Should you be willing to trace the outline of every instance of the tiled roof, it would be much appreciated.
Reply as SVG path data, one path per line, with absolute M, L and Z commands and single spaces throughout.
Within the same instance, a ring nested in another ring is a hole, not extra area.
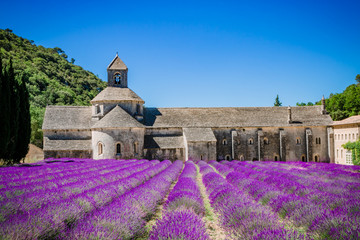
M 105 89 L 98 94 L 95 98 L 89 102 L 93 104 L 99 102 L 109 102 L 128 101 L 136 101 L 144 103 L 144 101 L 134 92 L 132 90 L 128 88 L 112 87 L 106 87 Z
M 144 148 L 147 149 L 155 148 L 164 149 L 171 149 L 184 148 L 184 141 L 183 136 L 152 136 L 148 135 L 146 136 L 145 137 Z
M 108 69 L 121 70 L 126 70 L 128 69 L 126 65 L 124 63 L 118 56 L 117 54 L 116 56 L 109 65 L 108 68 Z
M 111 128 L 134 127 L 138 127 L 143 128 L 144 126 L 139 122 L 131 116 L 124 110 L 120 107 L 116 106 L 100 120 L 93 125 L 91 129 L 106 128 Z
M 360 115 L 355 115 L 357 116 L 352 116 L 342 120 L 338 121 L 334 121 L 332 125 L 340 125 L 353 124 L 360 123 Z
M 91 141 L 92 140 L 50 140 L 49 138 L 45 137 L 44 140 L 44 146 L 43 150 L 48 151 L 54 150 L 58 151 L 65 150 L 72 150 L 70 151 L 79 150 L 92 150 Z
M 92 114 L 90 106 L 47 106 L 46 109 L 42 129 L 45 130 L 81 130 L 90 129 L 91 125 L 91 120 Z
M 216 139 L 211 128 L 184 128 L 184 134 L 186 138 L 187 142 L 207 142 L 216 141 Z
M 330 116 L 321 114 L 321 106 L 302 106 L 300 107 L 291 107 L 292 117 L 292 123 L 288 123 L 288 107 L 259 107 L 207 108 L 145 108 L 144 115 L 145 125 L 149 127 L 183 127 L 187 128 L 200 127 L 210 128 L 223 127 L 275 127 L 298 126 L 326 126 L 332 124 L 332 120 Z

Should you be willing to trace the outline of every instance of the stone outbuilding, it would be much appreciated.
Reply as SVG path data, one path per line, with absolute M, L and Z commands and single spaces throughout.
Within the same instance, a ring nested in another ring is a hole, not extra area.
M 274 107 L 237 107 L 215 108 L 144 108 L 144 101 L 133 91 L 128 86 L 127 72 L 128 68 L 117 55 L 107 68 L 108 74 L 108 87 L 102 91 L 90 102 L 92 106 L 50 106 L 46 108 L 43 126 L 44 140 L 44 153 L 46 158 L 53 157 L 73 157 L 103 159 L 113 158 L 130 159 L 169 159 L 173 161 L 179 159 L 186 161 L 190 159 L 207 161 L 212 160 L 235 159 L 240 160 L 303 161 L 330 162 L 331 152 L 333 148 L 332 133 L 333 122 L 325 109 L 325 100 L 320 106 Z

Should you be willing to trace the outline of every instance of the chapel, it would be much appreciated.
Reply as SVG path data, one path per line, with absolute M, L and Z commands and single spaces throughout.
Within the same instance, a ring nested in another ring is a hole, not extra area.
M 47 106 L 42 127 L 44 139 L 44 152 L 45 158 L 57 158 L 68 157 L 102 159 L 168 159 L 174 161 L 179 159 L 185 161 L 190 159 L 207 161 L 216 160 L 298 161 L 311 162 L 333 162 L 333 121 L 326 111 L 324 97 L 321 105 L 312 106 L 280 107 L 235 107 L 213 108 L 168 108 L 144 107 L 144 100 L 128 87 L 128 69 L 124 62 L 116 55 L 107 68 L 108 80 L 108 86 L 90 101 L 91 106 Z

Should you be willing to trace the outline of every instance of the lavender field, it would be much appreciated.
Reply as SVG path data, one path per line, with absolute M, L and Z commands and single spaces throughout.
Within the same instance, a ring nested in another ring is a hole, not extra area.
M 226 161 L 194 162 L 146 160 L 122 160 L 60 159 L 47 159 L 42 162 L 21 166 L 0 168 L 0 239 L 190 239 L 360 239 L 360 167 L 320 163 L 286 162 L 252 162 Z

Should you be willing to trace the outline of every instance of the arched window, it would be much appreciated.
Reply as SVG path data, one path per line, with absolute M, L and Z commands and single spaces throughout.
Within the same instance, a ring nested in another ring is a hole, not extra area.
M 239 159 L 241 160 L 239 161 L 244 161 L 244 156 L 242 154 Z
M 227 145 L 227 140 L 225 139 L 223 139 L 222 143 L 223 145 Z
M 211 142 L 208 142 L 207 145 L 208 149 L 211 145 Z
M 98 144 L 98 155 L 104 154 L 103 153 L 103 145 L 100 141 Z
M 119 73 L 115 73 L 114 76 L 114 83 L 116 84 L 120 84 L 121 82 L 121 74 Z
M 296 144 L 299 145 L 301 144 L 301 139 L 302 138 L 298 137 L 296 139 Z
M 134 153 L 137 154 L 138 152 L 138 142 L 134 142 Z
M 306 158 L 305 155 L 302 155 L 301 157 L 301 161 L 304 162 L 306 162 Z
M 203 155 L 200 155 L 200 160 L 203 160 Z
M 274 161 L 278 161 L 278 157 L 277 154 L 274 158 Z
M 249 146 L 250 145 L 253 145 L 254 143 L 254 141 L 251 137 L 248 141 Z
M 120 155 L 121 153 L 121 145 L 122 144 L 118 143 L 116 145 L 116 155 Z
M 265 136 L 264 141 L 264 145 L 268 145 L 269 143 L 268 137 L 267 139 Z
M 315 155 L 314 160 L 315 162 L 319 162 L 319 156 L 317 155 Z
M 339 149 L 337 149 L 337 158 L 339 158 Z
M 352 137 L 352 139 L 355 140 L 355 134 L 353 132 Z
M 347 134 L 345 134 L 345 140 L 347 140 Z
M 140 104 L 137 104 L 136 107 L 136 113 L 139 114 L 141 113 L 140 108 Z
M 230 155 L 226 155 L 225 158 L 225 160 L 231 160 L 231 156 Z

